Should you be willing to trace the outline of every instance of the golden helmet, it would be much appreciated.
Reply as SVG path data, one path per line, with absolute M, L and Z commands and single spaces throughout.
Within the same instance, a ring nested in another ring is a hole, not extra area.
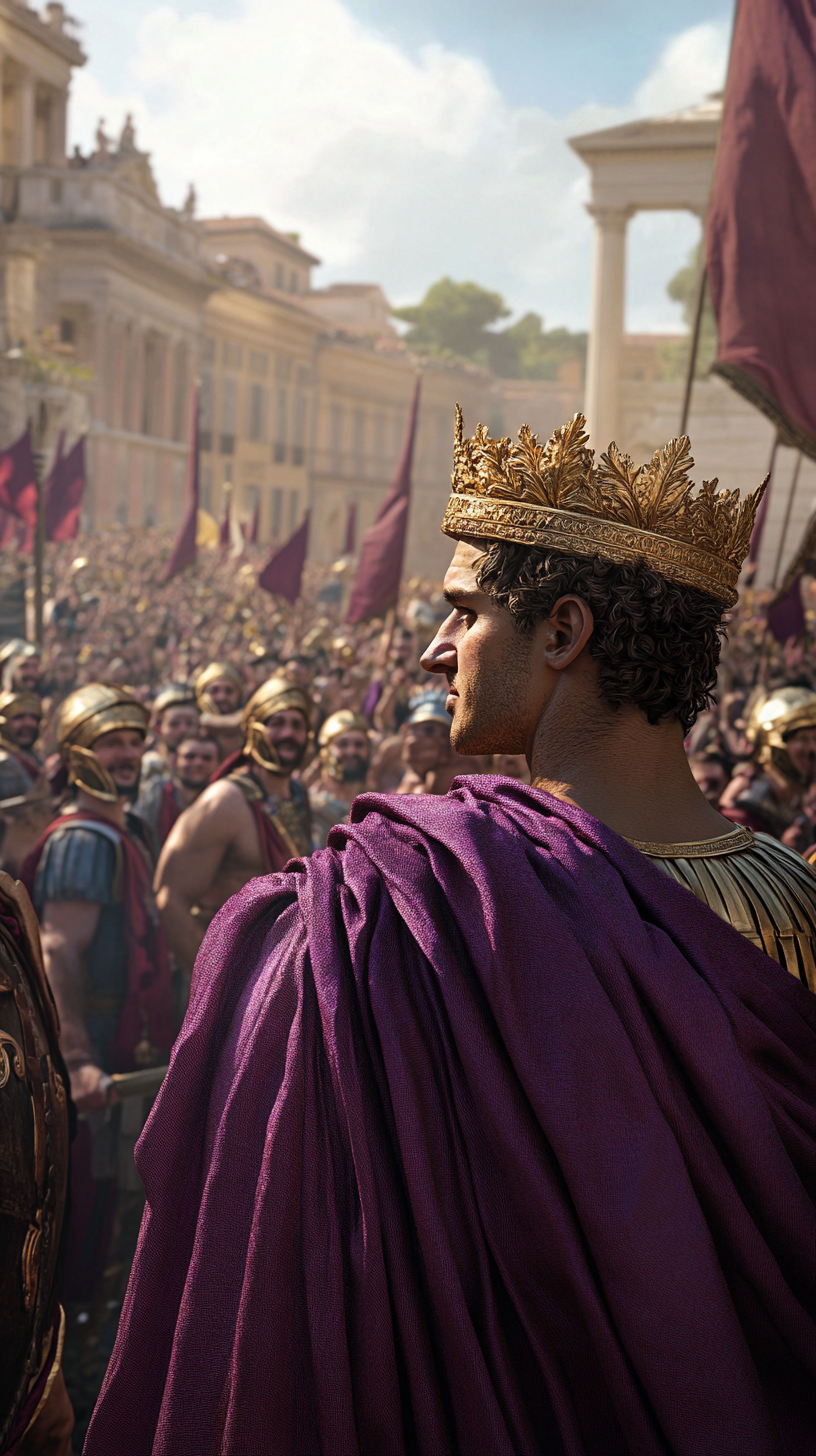
M 804 687 L 792 686 L 777 689 L 757 702 L 751 712 L 746 734 L 754 749 L 754 758 L 762 765 L 771 764 L 790 781 L 797 782 L 799 777 L 786 748 L 786 742 L 793 733 L 803 728 L 816 726 L 816 692 Z
M 281 765 L 273 746 L 269 743 L 263 731 L 263 725 L 276 713 L 288 710 L 296 710 L 302 714 L 309 729 L 311 723 L 312 701 L 308 693 L 283 674 L 276 674 L 261 685 L 253 694 L 244 708 L 242 723 L 245 739 L 244 753 L 265 769 L 274 773 L 281 773 Z
M 58 708 L 55 720 L 55 733 L 58 749 L 69 770 L 69 781 L 93 796 L 107 802 L 116 802 L 118 798 L 115 783 L 92 750 L 94 742 L 103 735 L 122 729 L 134 730 L 146 737 L 150 716 L 149 711 L 128 688 L 116 684 L 90 683 L 70 693 Z
M 344 734 L 351 731 L 357 731 L 365 735 L 367 743 L 370 742 L 370 725 L 363 716 L 349 709 L 341 709 L 330 715 L 323 724 L 318 735 L 318 742 L 322 764 L 332 777 L 338 777 L 339 766 L 332 752 L 332 744 Z
M 243 676 L 233 664 L 227 661 L 215 661 L 207 665 L 197 677 L 194 686 L 194 696 L 200 710 L 205 713 L 218 713 L 209 697 L 207 690 L 213 682 L 226 678 L 234 683 L 238 690 L 239 704 L 243 698 L 246 686 Z
M 170 683 L 159 690 L 153 702 L 152 709 L 154 720 L 157 721 L 168 708 L 181 706 L 197 707 L 196 694 L 195 689 L 190 685 L 182 683 Z

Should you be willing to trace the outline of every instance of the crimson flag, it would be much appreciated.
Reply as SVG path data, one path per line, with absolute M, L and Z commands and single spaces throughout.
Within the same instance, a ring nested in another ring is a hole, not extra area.
M 781 441 L 816 458 L 816 108 L 816 13 L 812 0 L 753 0 L 738 7 L 715 176 L 707 226 L 707 272 L 718 329 L 718 360 L 712 368 L 775 423 Z
M 191 421 L 191 438 L 188 459 L 188 505 L 187 512 L 164 576 L 164 580 L 168 581 L 177 573 L 195 562 L 199 503 L 199 389 L 195 385 L 192 396 Z
M 343 553 L 344 557 L 351 557 L 355 554 L 356 542 L 357 510 L 357 506 L 356 502 L 351 502 L 348 507 L 346 527 L 345 541 Z
M 31 550 L 37 523 L 38 496 L 30 433 L 28 428 L 21 437 L 5 451 L 0 452 L 0 509 L 25 524 L 24 533 L 17 533 L 18 550 Z M 14 532 L 10 522 L 6 519 L 3 525 L 3 545 Z
M 773 603 L 767 613 L 768 625 L 775 639 L 780 643 L 785 643 L 791 638 L 803 635 L 806 628 L 806 622 L 801 593 L 802 575 L 796 575 L 787 592 Z
M 295 603 L 300 594 L 302 575 L 307 553 L 310 515 L 308 511 L 303 522 L 284 545 L 274 552 L 258 577 L 258 585 L 272 594 L 282 597 L 291 604 Z
M 66 455 L 61 454 L 64 436 L 61 435 L 56 458 L 46 486 L 45 514 L 46 540 L 59 542 L 72 540 L 77 536 L 86 481 L 85 462 L 85 437 L 81 437 Z
M 368 617 L 379 616 L 397 603 L 403 561 L 410 501 L 412 463 L 420 396 L 421 378 L 417 378 L 401 454 L 393 482 L 372 525 L 363 537 L 357 572 L 349 603 L 347 622 L 354 623 Z

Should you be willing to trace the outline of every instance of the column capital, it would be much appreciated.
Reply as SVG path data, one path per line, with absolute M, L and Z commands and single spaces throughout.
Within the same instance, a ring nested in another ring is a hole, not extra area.
M 600 227 L 604 230 L 624 230 L 637 209 L 631 205 L 617 207 L 603 204 L 587 203 L 586 209 Z

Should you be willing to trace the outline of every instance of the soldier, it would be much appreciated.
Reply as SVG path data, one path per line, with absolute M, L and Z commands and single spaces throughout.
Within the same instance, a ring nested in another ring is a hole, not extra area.
M 96 683 L 76 690 L 62 703 L 56 722 L 56 738 L 74 795 L 25 862 L 22 875 L 40 919 L 45 968 L 60 1018 L 62 1048 L 75 1105 L 86 1117 L 80 1124 L 72 1159 L 72 1216 L 66 1275 L 66 1298 L 83 1301 L 92 1299 L 105 1264 L 115 1207 L 119 1162 L 119 1108 L 111 1108 L 111 1074 L 167 1062 L 174 1037 L 170 959 L 151 888 L 152 861 L 143 824 L 125 805 L 135 797 L 149 712 L 127 689 Z
M 211 662 L 199 675 L 195 683 L 195 696 L 201 717 L 200 728 L 205 732 L 215 734 L 221 746 L 222 760 L 241 751 L 243 744 L 241 725 L 241 716 L 245 687 L 244 681 L 239 671 L 229 662 Z
M 26 690 L 11 690 L 0 693 L 0 800 L 27 794 L 42 777 L 43 765 L 33 750 L 39 735 L 43 707 L 38 696 Z
M 753 746 L 753 763 L 744 771 L 735 774 L 720 802 L 720 811 L 727 818 L 755 831 L 761 830 L 802 853 L 812 838 L 812 827 L 803 811 L 803 794 L 816 777 L 816 692 L 801 686 L 789 686 L 775 690 L 756 704 L 750 716 L 747 735 Z
M 172 776 L 176 751 L 182 739 L 198 732 L 199 714 L 194 688 L 184 683 L 172 683 L 159 691 L 153 703 L 153 730 L 156 740 L 155 746 L 144 753 L 141 767 L 140 790 L 142 794 L 155 779 L 167 780 Z
M 40 730 L 42 709 L 39 698 L 26 690 L 0 692 L 0 866 L 16 878 L 22 863 L 43 832 L 51 816 L 53 800 L 45 779 L 44 768 L 34 749 Z
M 0 1242 L 0 1450 L 26 1456 L 69 1456 L 74 1418 L 61 1367 L 66 1319 L 58 1301 L 59 1257 L 67 1193 L 69 1132 L 66 1072 L 59 1047 L 59 1022 L 43 968 L 37 920 L 25 888 L 0 872 L 0 992 L 0 1046 L 0 1097 L 2 1101 L 2 1238 Z
M 183 811 L 191 806 L 206 788 L 218 766 L 221 748 L 214 736 L 187 732 L 177 744 L 173 756 L 173 767 L 169 777 L 154 777 L 146 791 L 141 791 L 135 807 L 138 814 L 148 825 L 160 850 L 171 830 Z
M 203 933 L 218 908 L 251 878 L 280 869 L 290 858 L 309 854 L 312 846 L 308 794 L 291 775 L 301 766 L 307 749 L 312 706 L 309 696 L 286 677 L 274 677 L 260 687 L 250 699 L 243 713 L 243 752 L 220 767 L 220 777 L 180 816 L 163 849 L 154 881 L 171 948 L 183 973 L 190 976 Z
M 417 794 L 427 793 L 445 794 L 456 775 L 478 773 L 484 768 L 479 758 L 460 756 L 450 745 L 451 721 L 445 707 L 446 693 L 432 688 L 418 694 L 411 699 L 408 718 L 402 729 L 403 743 L 402 758 L 406 769 L 397 792 Z
M 334 713 L 324 723 L 319 734 L 318 743 L 320 751 L 321 773 L 315 784 L 308 789 L 312 816 L 314 848 L 325 848 L 329 828 L 346 821 L 352 801 L 364 788 L 370 760 L 370 732 L 367 720 L 357 713 L 345 709 Z

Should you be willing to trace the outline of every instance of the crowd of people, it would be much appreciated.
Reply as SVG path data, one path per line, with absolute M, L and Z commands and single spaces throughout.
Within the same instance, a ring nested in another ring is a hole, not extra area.
M 445 688 L 420 667 L 420 653 L 448 611 L 438 583 L 407 581 L 396 612 L 352 627 L 342 620 L 351 562 L 306 569 L 301 597 L 293 608 L 258 589 L 251 551 L 240 561 L 212 552 L 167 584 L 162 580 L 171 543 L 156 533 L 124 530 L 53 548 L 49 568 L 44 648 L 13 638 L 0 648 L 0 864 L 29 887 L 40 923 L 46 969 L 60 1015 L 63 1053 L 81 1123 L 73 1160 L 73 1213 L 66 1267 L 67 1377 L 81 1432 L 92 1407 L 109 1349 L 101 1333 L 119 1308 L 142 1205 L 131 1153 L 149 1105 L 145 1096 L 127 1096 L 115 1078 L 165 1064 L 186 1011 L 196 953 L 214 913 L 248 881 L 326 845 L 331 828 L 346 820 L 357 793 L 445 794 L 457 774 L 496 773 L 530 782 L 524 757 L 464 758 L 451 747 Z M 749 591 L 731 619 L 716 693 L 685 744 L 693 774 L 709 801 L 734 822 L 766 833 L 809 857 L 816 834 L 816 693 L 812 658 L 800 642 L 780 649 L 769 639 L 759 607 Z

